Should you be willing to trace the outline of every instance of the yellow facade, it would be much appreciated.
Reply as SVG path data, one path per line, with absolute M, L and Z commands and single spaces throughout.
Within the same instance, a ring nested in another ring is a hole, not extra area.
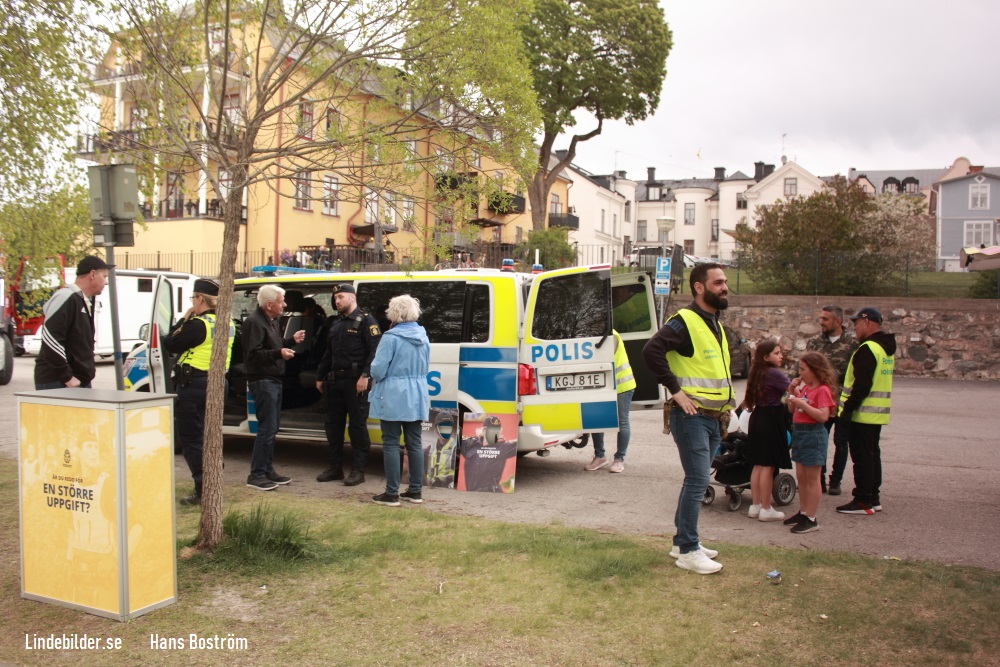
M 345 96 L 333 90 L 311 91 L 309 96 L 297 99 L 309 75 L 295 72 L 268 101 L 273 106 L 295 101 L 260 127 L 255 143 L 257 151 L 275 151 L 266 182 L 251 184 L 245 193 L 238 251 L 268 253 L 277 260 L 284 251 L 328 245 L 328 239 L 338 246 L 373 247 L 374 222 L 382 224 L 385 244 L 397 259 L 426 260 L 429 246 L 445 247 L 458 231 L 464 240 L 476 239 L 497 244 L 515 244 L 533 228 L 525 197 L 522 212 L 503 213 L 490 208 L 486 195 L 473 202 L 462 199 L 445 208 L 432 165 L 443 154 L 447 172 L 462 177 L 474 174 L 483 191 L 488 181 L 503 178 L 502 190 L 513 195 L 518 180 L 512 169 L 477 151 L 478 142 L 469 134 L 466 146 L 440 145 L 444 135 L 434 132 L 426 117 L 388 106 L 385 100 L 356 88 Z M 184 170 L 172 166 L 166 152 L 157 154 L 158 174 L 145 186 L 144 229 L 137 226 L 134 253 L 220 252 L 222 245 L 223 222 L 217 187 L 225 187 L 225 169 L 205 150 L 208 178 L 189 162 Z M 95 75 L 94 89 L 103 101 L 101 127 L 112 130 L 81 144 L 81 154 L 100 161 L 141 141 L 150 124 L 143 109 L 141 69 L 117 48 L 113 48 Z M 209 131 L 243 131 L 238 115 L 253 93 L 250 73 L 256 65 L 236 49 L 225 64 L 217 52 L 189 70 L 191 79 L 204 78 L 204 94 L 185 111 L 188 119 L 209 118 L 207 128 L 194 121 L 187 126 L 189 133 Z M 365 141 L 344 141 L 352 150 L 318 152 L 304 159 L 295 149 L 338 136 L 366 137 Z M 365 128 L 389 126 L 406 118 L 406 130 L 400 134 L 398 124 L 383 145 L 368 141 Z M 397 151 L 404 142 L 422 168 L 408 167 Z M 559 180 L 553 190 L 568 202 L 567 181 Z M 266 35 L 259 55 L 262 62 L 272 54 Z M 256 42 L 254 27 L 247 27 L 244 43 Z M 340 196 L 335 203 L 327 194 L 334 184 Z M 221 92 L 222 71 L 228 71 L 226 92 Z M 378 157 L 396 150 L 388 162 Z M 367 200 L 368 187 L 378 193 Z

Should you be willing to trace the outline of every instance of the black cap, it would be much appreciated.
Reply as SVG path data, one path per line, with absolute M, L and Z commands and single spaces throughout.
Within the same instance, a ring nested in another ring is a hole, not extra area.
M 881 324 L 883 320 L 881 312 L 877 309 L 872 307 L 866 307 L 861 309 L 853 316 L 849 318 L 853 321 L 860 319 L 865 319 L 878 324 Z
M 484 426 L 495 427 L 502 427 L 501 422 L 499 418 L 494 415 L 490 415 L 485 418 L 483 422 Z
M 344 293 L 356 294 L 356 290 L 352 284 L 345 284 L 336 285 L 333 289 L 333 294 Z
M 77 276 L 81 276 L 86 275 L 95 270 L 107 269 L 110 267 L 100 257 L 92 256 L 87 256 L 78 263 L 77 270 Z
M 194 284 L 193 292 L 204 294 L 210 296 L 218 296 L 219 290 L 219 286 L 216 281 L 209 279 L 197 279 Z

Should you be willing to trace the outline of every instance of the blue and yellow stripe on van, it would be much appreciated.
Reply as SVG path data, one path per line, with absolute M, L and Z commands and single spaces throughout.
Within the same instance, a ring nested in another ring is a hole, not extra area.
M 601 429 L 618 428 L 617 401 L 602 401 L 604 402 L 560 403 L 533 405 L 525 405 L 522 414 L 523 423 L 536 423 L 545 425 L 546 430 L 566 432 L 577 431 L 587 432 Z

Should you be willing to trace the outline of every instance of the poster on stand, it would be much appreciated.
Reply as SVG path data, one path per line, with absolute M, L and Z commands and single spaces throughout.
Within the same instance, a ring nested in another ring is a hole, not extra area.
M 430 419 L 422 424 L 422 441 L 424 478 L 423 487 L 454 489 L 458 447 L 458 410 L 449 408 L 431 408 Z M 409 482 L 408 463 L 404 458 L 404 466 L 400 484 Z
M 462 435 L 457 490 L 510 493 L 514 492 L 516 467 L 518 416 L 513 414 L 499 415 L 483 413 L 466 413 L 462 421 Z

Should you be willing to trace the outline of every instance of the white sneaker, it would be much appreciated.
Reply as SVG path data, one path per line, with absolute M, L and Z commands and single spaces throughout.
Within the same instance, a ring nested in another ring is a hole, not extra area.
M 707 548 L 699 544 L 699 548 L 703 554 L 707 557 L 711 559 L 715 559 L 718 555 L 718 551 Z M 677 559 L 681 555 L 678 546 L 674 545 L 669 553 L 670 557 Z
M 606 466 L 609 462 L 606 457 L 597 457 L 595 456 L 590 463 L 585 466 L 585 471 L 595 471 L 600 469 Z
M 761 505 L 757 504 L 751 504 L 749 508 L 748 515 L 749 518 L 754 519 L 759 517 L 761 510 Z
M 758 520 L 762 522 L 783 521 L 786 515 L 781 511 L 776 510 L 772 508 L 764 508 L 759 511 Z
M 680 568 L 688 570 L 705 575 L 715 573 L 719 571 L 723 568 L 722 564 L 710 559 L 700 549 L 686 554 L 680 554 L 675 564 Z

